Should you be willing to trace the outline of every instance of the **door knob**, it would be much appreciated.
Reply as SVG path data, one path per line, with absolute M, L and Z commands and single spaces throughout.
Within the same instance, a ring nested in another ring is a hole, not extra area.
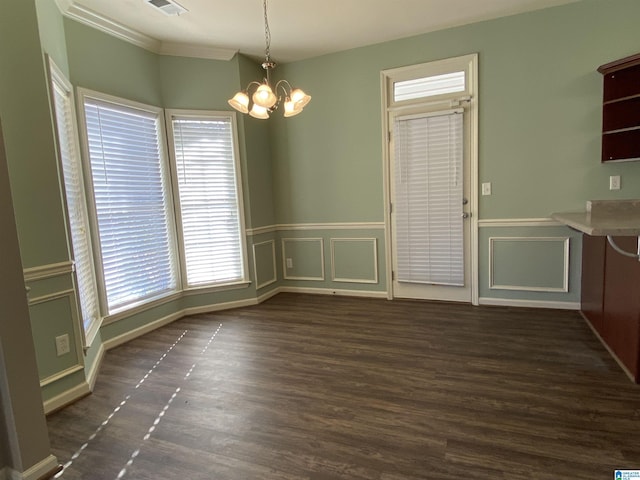
M 463 212 L 462 214 L 462 218 L 465 219 L 470 217 L 470 214 L 467 212 Z

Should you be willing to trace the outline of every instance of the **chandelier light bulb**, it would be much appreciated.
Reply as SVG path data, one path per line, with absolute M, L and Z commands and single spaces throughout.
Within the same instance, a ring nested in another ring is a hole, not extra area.
M 232 99 L 228 100 L 229 105 L 230 105 L 235 109 L 240 112 L 245 114 L 249 112 L 248 106 L 249 104 L 249 98 L 247 93 L 241 91 L 236 93 Z
M 276 96 L 273 92 L 271 88 L 267 83 L 262 83 L 258 88 L 252 97 L 254 104 L 258 105 L 267 109 L 272 107 L 276 104 L 277 100 Z
M 291 91 L 291 99 L 295 104 L 300 105 L 300 108 L 302 108 L 308 104 L 311 100 L 311 96 L 307 95 L 304 91 L 299 88 L 296 88 Z
M 255 103 L 249 113 L 249 115 L 255 118 L 262 119 L 267 119 L 269 118 L 269 114 L 268 109 L 259 105 Z
M 284 103 L 284 117 L 291 117 L 296 115 L 302 112 L 303 108 L 300 106 L 296 104 L 288 97 L 287 98 Z

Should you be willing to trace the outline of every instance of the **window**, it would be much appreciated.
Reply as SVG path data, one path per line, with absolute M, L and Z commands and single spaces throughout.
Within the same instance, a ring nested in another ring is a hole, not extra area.
M 459 92 L 464 92 L 466 88 L 465 81 L 465 71 L 454 72 L 395 82 L 394 85 L 394 94 L 393 98 L 394 102 L 418 99 Z
M 69 231 L 71 239 L 72 255 L 74 259 L 76 283 L 85 338 L 85 344 L 90 345 L 100 325 L 97 288 L 93 262 L 87 208 L 76 128 L 75 111 L 71 84 L 49 58 L 50 80 L 56 130 L 59 161 L 61 165 Z
M 241 199 L 238 177 L 238 161 L 234 125 L 234 114 L 227 112 L 201 112 L 167 111 L 167 120 L 175 173 L 174 178 L 178 199 L 178 222 L 182 248 L 183 276 L 187 287 L 192 287 L 244 281 L 246 277 L 246 266 Z
M 92 201 L 95 215 L 96 239 L 100 254 L 99 269 L 102 275 L 107 311 L 111 314 L 176 291 L 178 283 L 170 184 L 160 119 L 161 109 L 128 102 L 104 95 L 81 90 L 86 139 L 87 159 L 90 169 L 90 182 L 93 193 Z

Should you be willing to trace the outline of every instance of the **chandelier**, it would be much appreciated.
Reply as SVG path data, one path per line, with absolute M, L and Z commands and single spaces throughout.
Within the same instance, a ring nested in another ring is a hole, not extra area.
M 261 83 L 254 81 L 250 82 L 246 89 L 237 93 L 228 102 L 233 108 L 242 113 L 247 113 L 254 118 L 263 119 L 269 118 L 269 114 L 275 111 L 282 102 L 284 106 L 284 117 L 290 117 L 299 114 L 312 98 L 299 88 L 293 88 L 287 80 L 279 80 L 273 88 L 270 79 L 270 71 L 277 66 L 270 58 L 270 49 L 271 37 L 267 15 L 267 0 L 263 0 L 265 32 L 265 60 L 262 64 L 262 68 L 266 71 L 266 76 Z M 254 91 L 250 96 L 250 90 Z

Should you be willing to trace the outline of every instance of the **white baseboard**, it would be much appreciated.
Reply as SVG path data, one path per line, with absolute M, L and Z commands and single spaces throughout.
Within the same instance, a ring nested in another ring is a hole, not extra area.
M 283 293 L 297 293 L 316 294 L 325 295 L 348 296 L 355 297 L 378 298 L 382 298 L 387 299 L 387 291 L 350 290 L 343 289 L 321 288 L 293 287 L 284 286 L 277 289 Z
M 87 381 L 91 392 L 94 390 L 98 372 L 106 350 L 105 351 L 104 343 L 101 343 L 99 347 L 98 353 L 97 353 L 93 363 L 90 368 L 86 374 Z
M 258 300 L 255 298 L 250 298 L 248 299 L 242 300 L 203 306 L 199 307 L 193 307 L 187 308 L 181 311 L 182 317 L 190 315 L 194 315 L 198 314 L 207 313 L 244 307 L 253 306 L 258 304 Z
M 87 381 L 83 381 L 82 383 L 60 394 L 45 401 L 43 405 L 45 415 L 48 415 L 66 406 L 91 393 L 91 389 Z
M 104 349 L 107 351 L 152 331 L 175 321 L 183 317 L 184 315 L 183 311 L 181 310 L 132 330 L 112 338 L 103 342 Z
M 530 300 L 512 299 L 481 297 L 479 299 L 479 305 L 500 306 L 522 307 L 527 308 L 555 309 L 570 310 L 580 310 L 580 302 L 574 302 L 548 301 Z
M 281 288 L 277 287 L 261 295 L 257 298 L 257 304 L 260 304 L 266 301 L 275 296 L 281 292 Z
M 59 463 L 56 457 L 50 454 L 49 456 L 23 472 L 19 472 L 6 467 L 4 470 L 0 471 L 0 480 L 38 480 L 45 477 L 45 475 L 50 474 L 55 471 L 59 467 Z M 3 477 L 3 472 L 5 472 Z

